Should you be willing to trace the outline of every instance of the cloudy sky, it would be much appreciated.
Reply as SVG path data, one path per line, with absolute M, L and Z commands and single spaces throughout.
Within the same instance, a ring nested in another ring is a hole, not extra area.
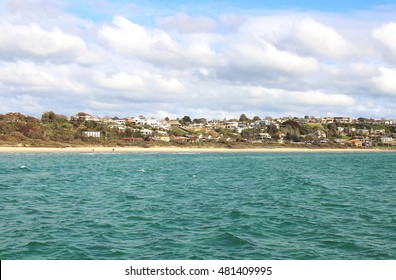
M 180 117 L 187 115 L 193 117 L 222 118 L 239 117 L 243 112 L 249 116 L 341 116 L 383 118 L 396 118 L 396 3 L 386 0 L 334 1 L 258 1 L 248 0 L 201 1 L 61 0 L 0 0 L 0 113 L 15 112 L 38 116 L 49 109 L 61 114 L 72 115 L 82 111 L 99 116 L 135 116 L 142 114 L 148 117 Z

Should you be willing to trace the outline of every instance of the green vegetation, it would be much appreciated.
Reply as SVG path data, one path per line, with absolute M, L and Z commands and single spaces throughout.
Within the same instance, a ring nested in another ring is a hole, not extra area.
M 295 147 L 309 147 L 316 148 L 358 146 L 389 148 L 395 147 L 396 129 L 396 124 L 383 121 L 375 121 L 363 118 L 345 123 L 328 122 L 319 122 L 307 116 L 303 119 L 292 118 L 276 119 L 266 117 L 262 120 L 257 115 L 250 119 L 244 114 L 240 115 L 239 122 L 235 119 L 209 122 L 204 118 L 192 119 L 188 116 L 172 121 L 167 118 L 168 126 L 158 126 L 159 122 L 150 122 L 142 116 L 135 119 L 122 119 L 117 117 L 102 119 L 81 112 L 72 118 L 49 111 L 42 114 L 41 119 L 17 113 L 0 114 L 0 145 L 40 146 L 55 147 L 99 145 L 104 146 L 140 146 L 144 147 L 177 145 L 185 146 L 241 148 L 248 147 L 275 147 L 287 145 Z

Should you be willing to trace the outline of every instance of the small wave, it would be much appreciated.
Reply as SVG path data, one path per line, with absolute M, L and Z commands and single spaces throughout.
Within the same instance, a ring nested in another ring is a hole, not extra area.
M 45 245 L 47 245 L 46 243 L 38 241 L 31 241 L 25 246 L 30 247 L 37 247 Z
M 141 200 L 145 198 L 143 198 L 135 195 L 127 194 L 125 196 L 126 199 L 131 200 Z
M 29 207 L 27 208 L 26 209 L 26 214 L 31 215 L 40 215 L 42 214 L 42 210 L 41 212 L 40 210 Z
M 251 245 L 251 243 L 247 240 L 243 238 L 237 236 L 232 233 L 228 232 L 226 232 L 222 234 L 217 238 L 221 241 L 220 242 L 228 243 L 229 245 L 236 246 Z
M 243 215 L 242 214 L 239 210 L 235 210 L 235 209 L 230 212 L 230 217 L 233 218 L 239 218 Z
M 10 188 L 10 186 L 5 184 L 1 184 L 0 182 L 0 189 L 6 189 Z
M 131 215 L 132 216 L 128 216 L 127 219 L 127 220 L 136 221 L 151 221 L 152 219 L 148 217 L 143 216 Z
M 349 208 L 353 206 L 349 204 L 345 204 L 333 202 L 325 202 L 321 203 L 322 206 L 332 208 Z

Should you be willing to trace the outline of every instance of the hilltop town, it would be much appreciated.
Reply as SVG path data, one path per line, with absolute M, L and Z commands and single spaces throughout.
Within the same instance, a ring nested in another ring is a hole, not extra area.
M 244 114 L 235 119 L 209 120 L 202 118 L 191 119 L 188 115 L 182 118 L 172 119 L 167 118 L 159 120 L 154 118 L 147 118 L 141 115 L 136 117 L 98 117 L 82 112 L 70 117 L 51 112 L 42 113 L 41 119 L 17 113 L 0 114 L 0 145 L 7 146 L 53 146 L 60 147 L 94 145 L 141 146 L 160 145 L 199 146 L 222 147 L 222 146 L 239 148 L 257 146 L 270 146 L 277 147 L 281 146 L 342 148 L 347 147 L 383 147 L 396 148 L 396 120 L 377 120 L 366 118 L 353 119 L 348 117 L 318 117 L 306 116 L 301 118 L 288 116 L 279 118 L 253 116 L 251 119 Z

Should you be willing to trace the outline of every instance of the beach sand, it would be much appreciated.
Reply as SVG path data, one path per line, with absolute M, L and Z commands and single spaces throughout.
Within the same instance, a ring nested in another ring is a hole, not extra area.
M 239 149 L 217 148 L 197 148 L 183 147 L 185 148 L 177 147 L 152 147 L 148 148 L 136 147 L 73 147 L 62 148 L 42 147 L 18 147 L 4 146 L 0 148 L 0 153 L 114 153 L 187 153 L 222 153 L 224 152 L 235 153 L 239 152 L 246 153 L 254 152 L 258 153 L 279 152 L 336 152 L 340 153 L 351 152 L 396 152 L 396 150 L 370 149 L 362 149 L 350 148 L 340 149 L 318 148 L 253 148 Z

